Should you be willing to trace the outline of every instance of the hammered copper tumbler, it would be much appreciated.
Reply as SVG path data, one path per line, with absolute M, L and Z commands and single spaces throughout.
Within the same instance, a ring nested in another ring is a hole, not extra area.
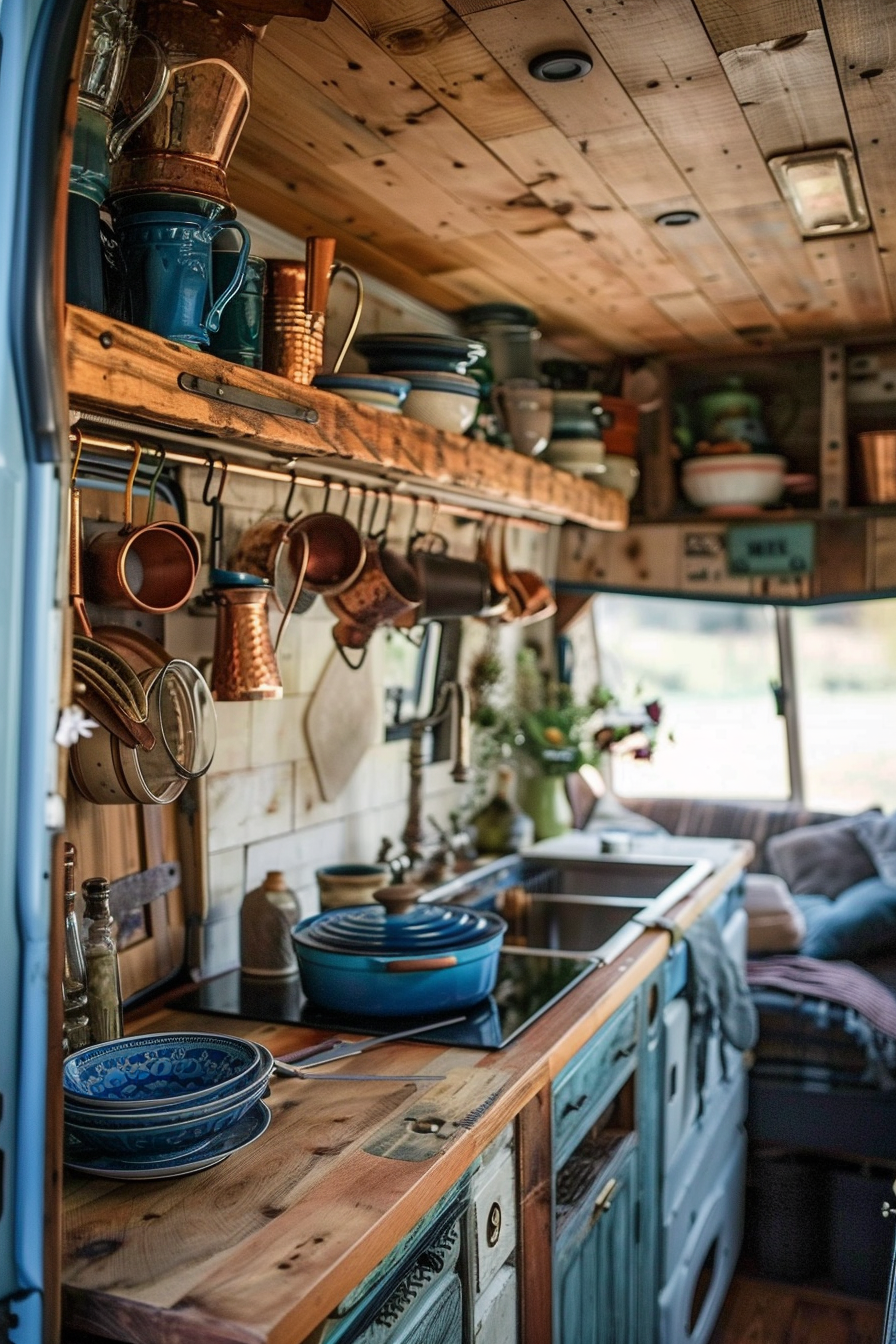
M 213 664 L 212 691 L 217 701 L 234 701 L 280 699 L 284 693 L 269 629 L 267 605 L 270 588 L 266 586 L 242 586 L 216 589 L 217 616 Z

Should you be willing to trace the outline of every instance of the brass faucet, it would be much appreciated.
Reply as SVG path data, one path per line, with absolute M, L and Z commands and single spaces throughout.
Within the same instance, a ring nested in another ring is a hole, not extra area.
M 436 708 L 430 716 L 412 720 L 409 757 L 410 773 L 410 784 L 407 821 L 401 837 L 412 868 L 421 862 L 424 836 L 423 819 L 423 739 L 426 731 L 439 725 L 451 715 L 451 755 L 453 759 L 452 778 L 457 783 L 467 782 L 470 766 L 470 704 L 467 689 L 459 681 L 449 681 L 442 684 Z

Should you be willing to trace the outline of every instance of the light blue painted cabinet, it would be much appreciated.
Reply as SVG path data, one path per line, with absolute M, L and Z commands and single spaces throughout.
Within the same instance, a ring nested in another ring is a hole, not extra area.
M 634 1344 L 637 1327 L 637 1194 L 638 1178 L 636 1145 L 623 1143 L 619 1156 L 605 1166 L 592 1190 L 584 1197 L 579 1213 L 572 1215 L 557 1245 L 555 1297 L 557 1312 L 556 1329 L 558 1344 Z

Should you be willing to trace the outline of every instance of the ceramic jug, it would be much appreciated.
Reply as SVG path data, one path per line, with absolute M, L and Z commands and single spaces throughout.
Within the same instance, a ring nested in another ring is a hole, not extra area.
M 298 973 L 298 964 L 291 940 L 291 930 L 300 920 L 300 909 L 297 897 L 287 884 L 283 872 L 270 870 L 261 885 L 244 896 L 240 914 L 240 949 L 241 969 L 245 975 L 263 977 L 280 978 L 295 977 Z

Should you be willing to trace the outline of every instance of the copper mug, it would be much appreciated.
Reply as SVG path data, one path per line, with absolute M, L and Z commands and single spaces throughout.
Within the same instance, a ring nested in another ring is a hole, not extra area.
M 184 605 L 191 595 L 200 562 L 200 545 L 190 530 L 178 523 L 148 523 L 137 528 L 133 522 L 133 487 L 140 460 L 140 447 L 136 445 L 125 491 L 125 525 L 118 531 L 105 531 L 96 535 L 87 547 L 84 557 L 84 575 L 86 596 L 91 600 L 104 605 L 137 609 L 156 614 L 171 612 Z
M 275 603 L 282 612 L 286 610 L 292 596 L 307 545 L 307 558 L 304 577 L 304 594 L 312 598 L 315 594 L 336 595 L 352 585 L 363 569 L 366 558 L 364 542 L 357 528 L 345 518 L 324 511 L 293 519 L 263 519 L 244 533 L 230 559 L 231 569 L 259 576 L 271 584 Z M 304 609 L 300 603 L 295 607 L 299 611 Z
M 347 662 L 345 649 L 362 650 L 361 659 L 352 667 L 361 667 L 371 635 L 378 626 L 392 624 L 407 625 L 420 606 L 421 594 L 419 583 L 413 567 L 404 557 L 384 546 L 380 540 L 369 538 L 365 543 L 366 557 L 364 567 L 353 585 L 340 594 L 326 596 L 327 605 L 339 619 L 332 633 L 337 645 Z
M 334 261 L 336 239 L 310 236 L 306 241 L 305 261 L 271 260 L 267 266 L 264 313 L 263 368 L 299 384 L 308 386 L 322 369 L 326 313 L 332 279 L 341 269 L 353 276 L 357 291 L 354 313 L 332 371 L 338 372 L 357 327 L 363 303 L 363 286 L 359 275 L 352 267 Z

